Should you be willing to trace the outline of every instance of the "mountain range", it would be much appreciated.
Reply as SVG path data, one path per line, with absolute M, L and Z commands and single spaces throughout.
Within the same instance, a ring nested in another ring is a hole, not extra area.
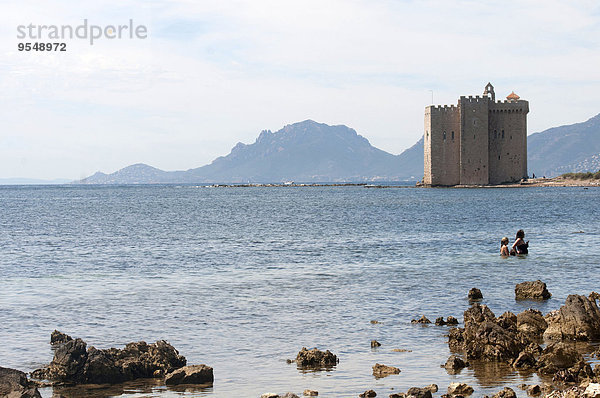
M 394 155 L 372 146 L 367 139 L 352 129 L 343 125 L 332 126 L 309 120 L 285 126 L 277 132 L 263 130 L 253 144 L 237 143 L 228 155 L 219 157 L 208 165 L 184 171 L 165 171 L 143 164 L 131 165 L 111 174 L 98 173 L 77 182 L 84 184 L 137 184 L 160 183 L 248 183 L 293 181 L 298 182 L 352 182 L 421 180 L 423 173 L 423 138 L 399 155 Z M 528 136 L 528 168 L 530 174 L 551 177 L 567 172 L 582 171 L 596 171 L 600 169 L 600 114 L 585 122 L 553 128 Z

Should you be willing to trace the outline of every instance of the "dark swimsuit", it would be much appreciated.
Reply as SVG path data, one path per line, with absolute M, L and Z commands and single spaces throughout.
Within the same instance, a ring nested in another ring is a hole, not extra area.
M 517 254 L 528 254 L 528 242 L 517 246 L 516 245 L 516 250 Z

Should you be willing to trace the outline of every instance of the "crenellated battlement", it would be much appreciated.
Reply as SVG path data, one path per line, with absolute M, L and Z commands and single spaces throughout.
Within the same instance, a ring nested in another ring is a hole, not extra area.
M 453 104 L 451 105 L 438 105 L 436 106 L 432 105 L 427 107 L 427 109 L 431 112 L 438 112 L 436 113 L 445 112 L 457 112 L 458 110 L 458 106 Z
M 464 103 L 475 103 L 486 104 L 490 102 L 490 98 L 486 95 L 485 96 L 481 96 L 475 95 L 477 96 L 468 95 L 470 96 L 461 96 L 459 100 L 459 103 L 463 104 Z

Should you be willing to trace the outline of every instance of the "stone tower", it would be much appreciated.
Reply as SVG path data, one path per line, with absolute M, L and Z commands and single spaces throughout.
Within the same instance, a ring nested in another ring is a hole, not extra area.
M 424 184 L 432 186 L 477 185 L 497 184 L 516 181 L 527 177 L 527 133 L 526 116 L 529 111 L 528 101 L 521 100 L 513 91 L 505 101 L 495 101 L 494 87 L 488 82 L 482 96 L 461 96 L 457 105 L 429 106 L 425 108 L 424 159 Z

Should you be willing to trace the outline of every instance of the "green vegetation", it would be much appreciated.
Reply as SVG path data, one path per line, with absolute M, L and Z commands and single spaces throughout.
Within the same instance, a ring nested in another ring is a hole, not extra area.
M 600 179 L 600 170 L 594 173 L 590 172 L 566 173 L 561 175 L 560 177 L 567 179 L 587 180 L 592 179 L 596 179 L 596 180 Z

